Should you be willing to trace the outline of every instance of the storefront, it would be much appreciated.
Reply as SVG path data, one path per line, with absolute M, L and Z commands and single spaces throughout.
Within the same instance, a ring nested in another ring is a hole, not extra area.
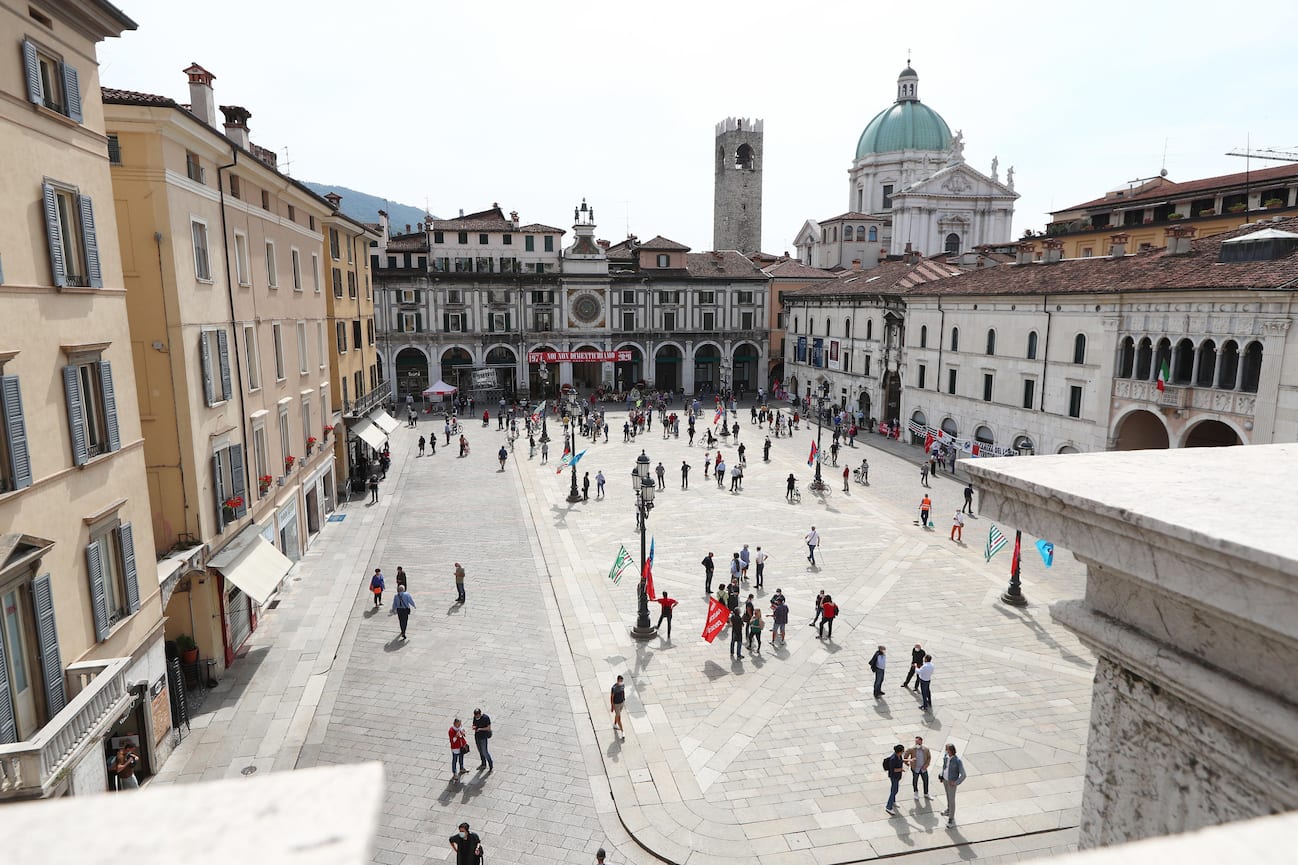
M 258 610 L 270 598 L 294 563 L 279 551 L 273 542 L 278 524 L 280 537 L 284 538 L 285 512 L 292 508 L 288 524 L 296 545 L 296 501 L 280 509 L 277 520 L 273 518 L 261 526 L 247 526 L 239 535 L 208 562 L 209 569 L 218 575 L 217 585 L 222 596 L 223 620 L 223 641 L 227 668 L 233 661 L 235 654 L 256 627 Z

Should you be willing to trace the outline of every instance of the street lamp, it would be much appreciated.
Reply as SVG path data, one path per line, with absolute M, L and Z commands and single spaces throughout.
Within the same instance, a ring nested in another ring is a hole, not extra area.
M 648 604 L 647 582 L 645 577 L 647 519 L 652 508 L 656 490 L 656 485 L 651 474 L 651 461 L 643 449 L 641 454 L 636 460 L 636 466 L 632 473 L 632 481 L 636 499 L 637 524 L 640 534 L 640 579 L 638 587 L 638 604 L 636 626 L 630 631 L 634 639 L 647 640 L 656 636 L 656 627 L 651 625 Z
M 1015 555 L 1008 588 L 1001 596 L 1002 601 L 1010 605 L 1021 607 L 1027 605 L 1027 598 L 1022 594 L 1020 575 L 1020 556 Z M 1015 551 L 1021 550 L 1021 530 L 1016 530 Z
M 721 392 L 723 419 L 720 434 L 723 438 L 728 437 L 729 416 L 728 405 L 730 372 L 732 368 L 731 360 L 727 357 L 723 357 L 720 362 Z
M 823 410 L 828 397 L 830 387 L 829 380 L 824 380 L 817 396 L 817 454 L 815 464 L 815 477 L 810 487 L 813 491 L 821 492 L 827 488 L 822 479 L 821 467 L 822 457 L 821 445 L 824 419 Z

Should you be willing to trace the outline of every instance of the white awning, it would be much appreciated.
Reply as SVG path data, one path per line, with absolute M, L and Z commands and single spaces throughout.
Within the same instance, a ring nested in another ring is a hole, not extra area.
M 399 427 L 400 423 L 394 418 L 389 415 L 386 410 L 380 407 L 375 409 L 369 413 L 368 418 L 377 426 L 382 430 L 385 435 L 389 435 Z
M 260 605 L 266 602 L 292 567 L 292 562 L 261 536 L 259 526 L 250 526 L 244 530 L 253 532 L 251 540 L 241 545 L 238 538 L 209 561 L 209 567 L 219 570 L 223 576 Z
M 373 423 L 367 417 L 359 420 L 351 426 L 351 431 L 376 450 L 381 450 L 385 443 L 386 437 L 382 430 Z

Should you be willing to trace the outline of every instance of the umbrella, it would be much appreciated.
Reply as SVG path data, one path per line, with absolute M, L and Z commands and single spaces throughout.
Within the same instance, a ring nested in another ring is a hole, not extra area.
M 457 393 L 457 388 L 446 383 L 440 379 L 423 391 L 423 396 L 442 396 Z

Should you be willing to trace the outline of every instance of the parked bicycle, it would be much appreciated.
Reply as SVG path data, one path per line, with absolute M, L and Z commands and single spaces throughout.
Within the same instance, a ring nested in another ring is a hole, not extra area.
M 854 479 L 858 484 L 869 485 L 868 476 L 869 467 L 867 462 L 863 460 L 862 465 L 852 471 Z

